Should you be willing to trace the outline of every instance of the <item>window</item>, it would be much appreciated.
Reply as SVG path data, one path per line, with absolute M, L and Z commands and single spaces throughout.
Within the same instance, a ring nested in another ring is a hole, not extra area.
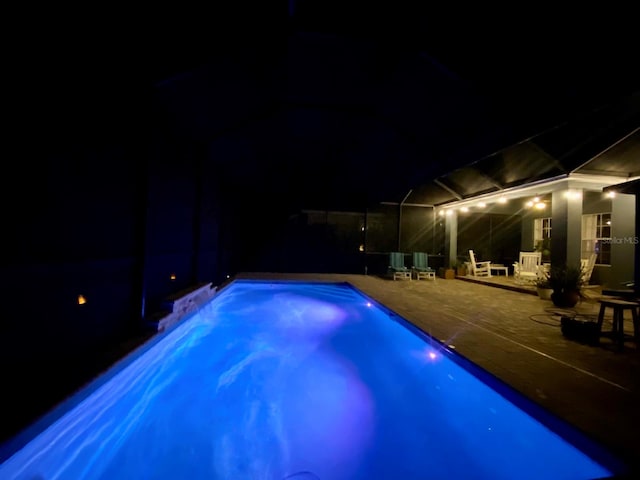
M 538 244 L 538 242 L 546 240 L 551 238 L 551 216 L 546 218 L 538 218 L 534 219 L 534 246 Z
M 601 214 L 585 215 L 582 216 L 582 233 L 581 258 L 588 258 L 592 253 L 596 253 L 596 264 L 609 265 L 611 254 L 611 213 L 599 213 Z

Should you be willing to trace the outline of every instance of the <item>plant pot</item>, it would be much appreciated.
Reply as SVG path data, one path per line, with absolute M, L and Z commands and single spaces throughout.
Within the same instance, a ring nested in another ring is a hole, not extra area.
M 553 290 L 554 289 L 537 287 L 537 293 L 539 297 L 540 298 L 544 300 L 551 300 L 551 296 L 553 292 Z
M 448 279 L 455 279 L 455 275 L 456 271 L 453 269 L 441 267 L 438 270 L 438 274 L 441 278 Z
M 578 291 L 564 291 L 560 292 L 555 290 L 551 295 L 551 299 L 553 303 L 556 307 L 563 308 L 573 308 L 578 302 L 580 298 L 580 295 Z

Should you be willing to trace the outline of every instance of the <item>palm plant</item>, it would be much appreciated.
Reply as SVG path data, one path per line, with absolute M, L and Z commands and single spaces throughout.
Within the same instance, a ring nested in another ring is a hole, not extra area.
M 544 272 L 536 279 L 535 284 L 537 288 L 546 289 L 552 289 L 551 283 L 549 278 L 549 274 L 548 272 Z
M 565 265 L 551 266 L 548 276 L 548 282 L 550 287 L 556 292 L 579 292 L 582 285 L 583 271 L 582 266 L 578 266 L 563 264 Z
M 551 266 L 548 278 L 550 287 L 554 290 L 551 298 L 553 302 L 557 307 L 566 308 L 571 308 L 580 300 L 580 290 L 582 286 L 583 270 L 581 266 L 565 265 Z

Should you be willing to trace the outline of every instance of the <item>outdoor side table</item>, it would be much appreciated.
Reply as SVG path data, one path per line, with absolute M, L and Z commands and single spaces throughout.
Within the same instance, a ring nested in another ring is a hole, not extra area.
M 492 264 L 491 263 L 490 268 L 491 271 L 495 270 L 499 272 L 502 271 L 504 272 L 507 277 L 509 274 L 509 267 L 505 266 L 502 264 Z
M 601 330 L 606 308 L 611 308 L 613 311 L 613 321 L 612 330 L 604 333 L 610 334 L 612 339 L 617 342 L 619 347 L 622 348 L 625 340 L 624 327 L 624 314 L 625 310 L 630 310 L 632 315 L 634 338 L 636 342 L 640 341 L 640 326 L 638 316 L 638 308 L 640 308 L 640 303 L 617 299 L 600 299 L 600 308 L 598 318 L 598 329 L 602 334 Z

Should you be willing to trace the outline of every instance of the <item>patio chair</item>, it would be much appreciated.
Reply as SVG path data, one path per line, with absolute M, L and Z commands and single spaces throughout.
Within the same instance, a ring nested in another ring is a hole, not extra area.
M 411 270 L 404 266 L 404 253 L 400 252 L 390 252 L 389 257 L 389 262 L 388 271 L 392 276 L 393 280 L 400 279 L 405 279 L 412 280 Z
M 543 274 L 542 265 L 542 256 L 541 252 L 520 252 L 518 262 L 513 264 L 514 270 L 514 278 L 516 282 L 520 284 L 534 284 L 539 277 Z
M 428 254 L 423 252 L 413 252 L 413 263 L 412 270 L 416 273 L 416 277 L 418 280 L 423 279 L 430 279 L 435 281 L 436 276 L 435 274 L 435 270 L 428 266 Z
M 469 250 L 469 254 L 471 266 L 471 275 L 478 277 L 491 277 L 491 261 L 477 261 L 473 250 Z

